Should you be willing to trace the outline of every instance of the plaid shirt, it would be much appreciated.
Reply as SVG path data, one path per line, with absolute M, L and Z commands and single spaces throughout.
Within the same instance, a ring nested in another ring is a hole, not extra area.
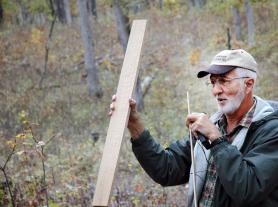
M 210 156 L 208 162 L 208 168 L 206 176 L 205 185 L 204 185 L 201 197 L 199 201 L 199 207 L 209 207 L 213 206 L 213 200 L 214 192 L 217 176 L 216 168 L 213 156 Z M 229 143 L 233 143 L 232 142 L 240 130 L 244 127 L 249 128 L 250 124 L 251 124 L 254 113 L 256 107 L 256 101 L 254 101 L 254 103 L 252 107 L 251 108 L 241 120 L 237 126 L 235 127 L 231 133 L 227 134 L 226 130 L 227 126 L 226 116 L 225 118 L 224 114 L 218 121 L 218 126 L 222 134 L 222 135 L 226 135 L 227 138 Z

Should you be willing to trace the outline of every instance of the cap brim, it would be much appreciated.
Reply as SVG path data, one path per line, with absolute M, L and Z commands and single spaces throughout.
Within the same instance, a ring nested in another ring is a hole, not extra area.
M 217 75 L 226 73 L 230 71 L 235 68 L 237 67 L 235 66 L 231 66 L 215 65 L 210 65 L 210 67 L 208 69 L 201 71 L 198 72 L 197 77 L 200 78 L 204 77 L 209 74 L 213 74 Z

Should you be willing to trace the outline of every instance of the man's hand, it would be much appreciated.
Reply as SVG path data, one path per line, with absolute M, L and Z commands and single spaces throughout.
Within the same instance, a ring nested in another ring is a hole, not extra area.
M 135 139 L 139 138 L 139 135 L 144 131 L 144 127 L 141 121 L 138 113 L 136 109 L 136 102 L 135 100 L 130 98 L 129 100 L 130 112 L 128 124 L 127 126 L 129 130 L 130 134 L 133 139 Z M 112 116 L 113 112 L 113 111 L 117 110 L 115 109 L 116 95 L 113 95 L 112 98 L 112 102 L 110 105 L 109 117 L 110 116 Z
M 202 113 L 192 113 L 187 116 L 186 122 L 187 128 L 188 126 L 193 134 L 193 136 L 197 138 L 198 136 L 198 132 L 202 134 L 206 137 L 212 142 L 213 141 L 221 136 L 221 134 L 215 125 L 211 122 L 206 114 Z

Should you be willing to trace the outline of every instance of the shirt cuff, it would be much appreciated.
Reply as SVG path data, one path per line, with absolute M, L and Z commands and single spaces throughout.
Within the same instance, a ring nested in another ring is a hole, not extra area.
M 222 149 L 226 148 L 227 145 L 229 145 L 227 141 L 226 140 L 222 142 L 213 146 L 210 150 L 211 150 L 212 155 L 216 155 L 218 151 L 222 150 Z

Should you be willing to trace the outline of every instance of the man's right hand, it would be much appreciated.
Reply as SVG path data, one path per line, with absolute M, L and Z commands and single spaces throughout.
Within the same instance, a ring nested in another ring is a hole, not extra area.
M 127 127 L 129 130 L 130 134 L 133 139 L 135 139 L 139 138 L 140 134 L 144 131 L 144 127 L 142 122 L 141 121 L 138 113 L 136 109 L 136 102 L 134 99 L 130 98 L 129 100 L 130 112 L 129 119 Z M 109 117 L 110 116 L 112 116 L 113 112 L 114 111 L 116 110 L 115 105 L 116 99 L 116 95 L 113 95 L 112 98 L 112 102 L 110 105 Z

